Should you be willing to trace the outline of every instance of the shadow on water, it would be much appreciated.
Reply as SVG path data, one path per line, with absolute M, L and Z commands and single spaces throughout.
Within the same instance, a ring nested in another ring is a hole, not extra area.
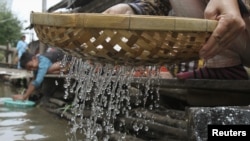
M 8 83 L 0 82 L 0 140 L 3 141 L 34 141 L 32 140 L 39 141 L 67 141 L 67 136 L 69 128 L 67 121 L 62 119 L 59 117 L 49 113 L 43 109 L 38 106 L 30 108 L 17 108 L 9 107 L 3 104 L 3 99 L 7 97 L 11 97 L 11 95 L 17 93 L 19 90 Z

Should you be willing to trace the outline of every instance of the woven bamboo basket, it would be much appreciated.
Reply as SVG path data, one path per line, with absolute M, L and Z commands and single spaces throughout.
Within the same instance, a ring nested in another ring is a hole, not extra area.
M 132 15 L 87 13 L 41 13 L 35 12 L 31 14 L 31 22 L 34 26 L 35 31 L 40 41 L 47 44 L 60 48 L 69 54 L 81 58 L 105 63 L 124 64 L 142 65 L 163 64 L 170 64 L 198 59 L 199 57 L 198 53 L 200 49 L 217 25 L 217 22 L 212 20 L 163 16 Z

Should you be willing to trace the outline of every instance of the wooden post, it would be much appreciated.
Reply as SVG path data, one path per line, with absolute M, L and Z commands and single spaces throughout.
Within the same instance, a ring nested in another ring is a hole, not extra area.
M 8 63 L 9 61 L 9 56 L 8 58 L 9 54 L 9 44 L 8 42 L 6 46 L 5 57 L 5 62 Z
M 8 51 L 8 56 L 7 54 L 8 60 L 8 64 L 12 64 L 13 61 L 12 58 L 13 53 L 11 49 L 11 44 L 9 42 L 7 45 L 9 50 Z
M 47 0 L 42 0 L 42 12 L 46 12 L 47 8 Z
M 13 52 L 12 50 L 12 58 L 11 56 L 12 60 L 11 63 L 14 65 L 18 64 L 17 63 L 17 58 L 18 56 L 16 48 L 15 47 Z

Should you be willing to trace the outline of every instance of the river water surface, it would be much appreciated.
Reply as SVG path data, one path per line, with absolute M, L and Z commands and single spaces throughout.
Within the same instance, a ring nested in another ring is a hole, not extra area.
M 0 82 L 0 141 L 67 141 L 67 135 L 69 131 L 69 126 L 67 121 L 57 116 L 46 111 L 38 106 L 30 108 L 17 108 L 9 107 L 3 104 L 2 100 L 7 97 L 11 97 L 11 95 L 17 93 L 18 90 L 12 85 L 8 83 Z

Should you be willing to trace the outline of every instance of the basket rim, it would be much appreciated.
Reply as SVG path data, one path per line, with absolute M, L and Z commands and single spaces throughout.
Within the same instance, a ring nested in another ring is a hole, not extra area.
M 49 26 L 79 28 L 93 28 L 112 29 L 135 30 L 150 30 L 165 31 L 169 31 L 204 32 L 213 32 L 217 25 L 219 21 L 213 20 L 194 18 L 181 17 L 169 16 L 162 16 L 142 15 L 120 14 L 113 14 L 91 13 L 58 13 L 32 12 L 30 15 L 30 23 L 34 25 L 42 25 Z

